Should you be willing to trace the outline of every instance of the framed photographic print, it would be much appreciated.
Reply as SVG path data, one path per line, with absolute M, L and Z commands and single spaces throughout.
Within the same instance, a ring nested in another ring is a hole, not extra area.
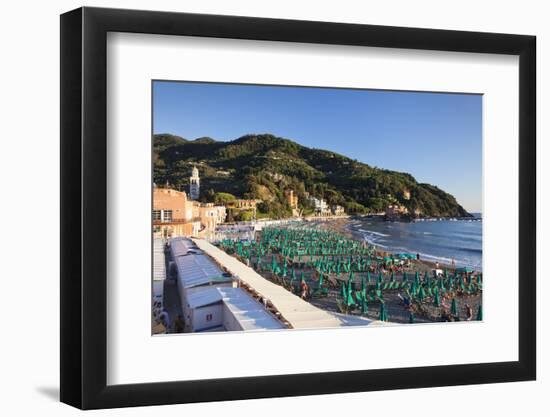
M 85 409 L 531 380 L 536 376 L 535 257 L 535 37 L 529 36 L 226 16 L 89 8 L 83 8 L 61 15 L 61 257 L 61 401 Z

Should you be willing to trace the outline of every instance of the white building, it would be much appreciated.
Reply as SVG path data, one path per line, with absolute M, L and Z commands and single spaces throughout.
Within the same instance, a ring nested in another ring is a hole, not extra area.
M 199 199 L 200 191 L 200 183 L 199 172 L 195 165 L 192 170 L 192 174 L 190 178 L 189 177 L 190 185 L 190 189 L 189 196 L 191 200 L 197 200 Z
M 335 205 L 334 207 L 333 205 L 332 211 L 335 216 L 340 216 L 345 215 L 345 211 L 344 207 L 343 207 L 339 205 Z
M 314 205 L 314 207 L 315 215 L 320 216 L 330 216 L 332 213 L 327 203 L 324 199 L 319 199 L 315 197 L 312 196 L 308 198 Z
M 166 276 L 165 260 L 164 245 L 164 240 L 160 238 L 155 238 L 153 242 L 153 303 L 160 303 L 161 308 L 163 304 L 164 284 Z
M 189 330 L 193 332 L 223 331 L 264 330 L 281 329 L 285 326 L 244 290 L 240 288 L 226 287 L 201 287 L 189 294 L 186 308 L 189 320 Z

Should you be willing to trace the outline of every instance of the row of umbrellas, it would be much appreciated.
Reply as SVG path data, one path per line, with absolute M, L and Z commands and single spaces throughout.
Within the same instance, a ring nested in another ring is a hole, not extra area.
M 442 296 L 453 296 L 450 312 L 452 316 L 458 316 L 455 293 L 476 294 L 482 290 L 482 274 L 462 273 L 457 272 L 450 274 L 446 269 L 442 276 L 434 276 L 426 271 L 423 276 L 418 272 L 409 274 L 405 271 L 398 275 L 394 272 L 385 275 L 380 271 L 377 277 L 370 273 L 383 263 L 383 258 L 377 258 L 372 247 L 365 243 L 354 240 L 335 232 L 301 227 L 265 227 L 257 240 L 222 239 L 218 244 L 223 250 L 249 262 L 257 270 L 263 272 L 268 271 L 286 287 L 293 290 L 298 282 L 298 275 L 296 269 L 300 270 L 299 281 L 316 285 L 317 295 L 328 294 L 329 278 L 331 276 L 340 282 L 340 295 L 346 309 L 360 309 L 362 315 L 367 315 L 369 302 L 380 302 L 379 319 L 387 322 L 388 318 L 383 295 L 387 290 L 400 290 L 411 302 L 424 303 L 428 301 L 439 308 Z M 308 279 L 304 272 L 304 268 L 314 271 Z M 415 322 L 415 314 L 411 312 L 409 322 Z M 482 313 L 481 306 L 476 317 L 481 321 Z M 360 290 L 356 289 L 360 283 Z

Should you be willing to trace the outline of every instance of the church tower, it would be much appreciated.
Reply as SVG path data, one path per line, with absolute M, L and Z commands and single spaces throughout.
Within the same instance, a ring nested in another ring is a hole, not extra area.
M 195 165 L 192 170 L 192 174 L 190 178 L 189 177 L 190 185 L 190 189 L 189 196 L 191 200 L 196 200 L 199 198 L 200 190 L 200 183 L 199 172 Z

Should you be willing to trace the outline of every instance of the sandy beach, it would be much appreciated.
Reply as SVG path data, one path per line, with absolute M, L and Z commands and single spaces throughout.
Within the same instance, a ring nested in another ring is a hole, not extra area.
M 402 305 L 408 286 L 417 272 L 422 279 L 426 273 L 432 278 L 434 269 L 445 269 L 449 275 L 454 275 L 454 268 L 449 265 L 436 264 L 428 261 L 412 259 L 404 265 L 397 267 L 390 266 L 388 270 L 378 265 L 371 274 L 373 280 L 369 287 L 371 291 L 380 271 L 382 271 L 383 303 L 388 317 L 387 321 L 397 323 L 409 323 L 412 315 L 414 323 L 422 323 L 467 320 L 466 305 L 470 306 L 473 317 L 470 319 L 475 319 L 482 300 L 482 291 L 480 290 L 472 294 L 459 288 L 458 291 L 442 292 L 439 303 L 435 302 L 433 294 L 428 294 L 420 303 L 417 299 L 411 306 Z M 329 273 L 324 275 L 326 292 L 321 295 L 314 289 L 319 281 L 319 271 L 311 265 L 320 258 L 316 256 L 302 256 L 299 263 L 274 251 L 263 256 L 241 261 L 247 262 L 263 276 L 271 281 L 296 293 L 300 293 L 299 281 L 290 284 L 288 279 L 264 266 L 271 263 L 288 264 L 288 270 L 293 269 L 296 276 L 303 277 L 310 287 L 305 300 L 324 310 L 352 315 L 359 315 L 375 320 L 379 320 L 381 304 L 377 299 L 368 303 L 368 311 L 364 313 L 358 304 L 350 307 L 343 303 L 342 286 L 349 285 L 348 274 Z M 303 228 L 330 232 L 330 234 L 358 242 L 363 242 L 362 236 L 350 230 L 349 226 L 353 218 L 345 217 L 327 220 L 308 219 L 304 223 Z M 355 292 L 360 291 L 364 274 L 357 273 L 351 283 Z M 377 250 L 374 255 L 379 259 L 391 254 Z M 450 314 L 453 297 L 457 308 L 457 315 Z M 408 283 L 403 283 L 403 271 L 407 274 Z M 258 242 L 261 238 L 261 232 L 255 237 Z M 394 271 L 393 280 L 390 271 L 391 267 Z M 466 277 L 460 278 L 466 283 L 468 278 Z

